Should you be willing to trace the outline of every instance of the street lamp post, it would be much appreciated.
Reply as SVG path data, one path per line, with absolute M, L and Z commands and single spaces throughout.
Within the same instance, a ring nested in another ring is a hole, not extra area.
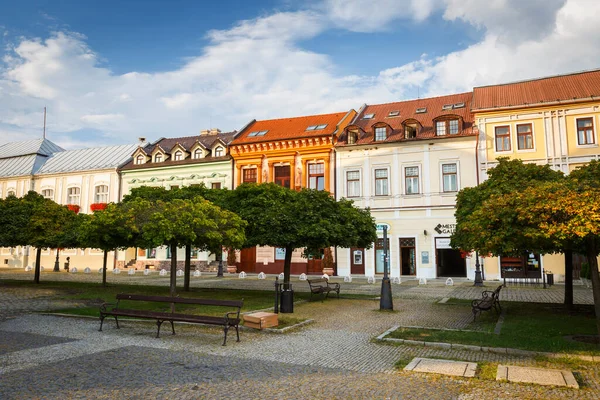
M 475 253 L 476 258 L 475 265 L 476 268 L 475 273 L 474 287 L 475 286 L 479 287 L 483 286 L 482 272 L 480 266 L 480 261 L 479 256 L 477 250 Z
M 383 229 L 384 257 L 383 261 L 384 271 L 384 276 L 382 282 L 380 304 L 380 310 L 393 310 L 393 305 L 391 288 L 391 284 L 388 273 L 388 255 L 387 232 L 387 226 L 384 226 Z
M 58 247 L 57 250 L 55 262 L 53 272 L 60 272 L 59 257 L 60 250 Z

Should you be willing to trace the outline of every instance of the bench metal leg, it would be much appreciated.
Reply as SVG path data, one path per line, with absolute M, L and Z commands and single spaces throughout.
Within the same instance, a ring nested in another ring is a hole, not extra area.
M 172 320 L 170 321 L 172 328 L 172 334 L 175 335 L 174 324 Z
M 117 329 L 121 329 L 120 328 L 117 316 L 116 315 L 114 316 L 117 328 Z
M 240 342 L 239 331 L 239 325 L 237 325 L 235 326 L 236 330 L 237 338 L 237 342 Z
M 162 324 L 164 321 L 158 320 L 157 318 L 157 333 L 156 338 L 159 338 L 160 329 Z
M 224 328 L 224 341 L 222 345 L 223 346 L 227 345 L 226 344 L 227 335 L 229 327 L 227 324 Z
M 103 322 L 105 317 L 106 316 L 100 315 L 100 319 L 101 323 L 100 326 L 99 331 L 102 331 Z

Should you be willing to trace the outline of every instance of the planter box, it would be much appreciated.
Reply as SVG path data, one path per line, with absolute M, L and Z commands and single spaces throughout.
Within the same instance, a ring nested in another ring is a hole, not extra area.
M 244 321 L 244 326 L 257 329 L 261 329 L 272 327 L 278 325 L 278 314 L 265 312 L 256 312 L 258 313 L 248 314 L 243 316 Z

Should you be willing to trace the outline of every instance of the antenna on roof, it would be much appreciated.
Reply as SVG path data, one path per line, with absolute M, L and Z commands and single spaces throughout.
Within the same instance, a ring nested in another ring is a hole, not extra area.
M 44 107 L 44 114 L 43 131 L 43 139 L 47 138 L 46 137 L 46 107 Z
M 420 86 L 417 86 L 417 99 L 420 99 Z

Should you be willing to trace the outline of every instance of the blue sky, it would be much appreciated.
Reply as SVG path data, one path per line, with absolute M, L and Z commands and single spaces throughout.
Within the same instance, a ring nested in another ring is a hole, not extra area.
M 179 0 L 169 1 L 21 1 L 4 5 L 0 17 L 0 143 L 39 137 L 42 107 L 48 106 L 48 137 L 60 145 L 71 148 L 133 142 L 137 137 L 188 136 L 212 126 L 226 130 L 240 129 L 248 120 L 342 111 L 368 103 L 378 103 L 471 90 L 473 86 L 504 82 L 600 67 L 600 29 L 594 19 L 600 12 L 597 2 L 586 0 L 393 0 L 331 0 L 298 2 L 289 0 L 212 2 Z

